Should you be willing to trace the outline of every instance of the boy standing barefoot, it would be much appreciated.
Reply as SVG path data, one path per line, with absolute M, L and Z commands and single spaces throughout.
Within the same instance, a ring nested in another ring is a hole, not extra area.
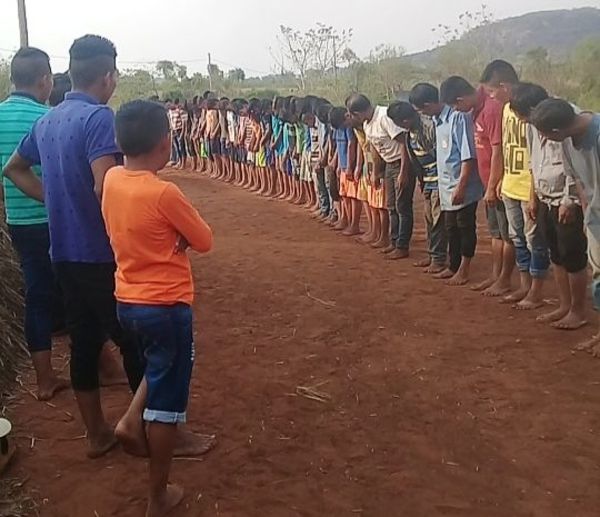
M 111 169 L 105 178 L 102 211 L 117 263 L 116 292 L 119 319 L 123 327 L 133 334 L 146 362 L 144 379 L 131 406 L 144 404 L 143 418 L 147 425 L 145 434 L 138 445 L 141 450 L 147 445 L 150 458 L 149 500 L 146 517 L 162 517 L 177 505 L 183 497 L 183 488 L 168 484 L 169 473 L 176 442 L 177 425 L 185 422 L 194 354 L 192 311 L 191 307 L 194 289 L 190 263 L 185 251 L 188 246 L 199 252 L 208 252 L 212 246 L 212 231 L 175 185 L 158 179 L 157 173 L 168 162 L 170 149 L 168 119 L 163 106 L 147 101 L 134 101 L 123 106 L 116 116 L 117 140 L 125 155 L 125 166 Z

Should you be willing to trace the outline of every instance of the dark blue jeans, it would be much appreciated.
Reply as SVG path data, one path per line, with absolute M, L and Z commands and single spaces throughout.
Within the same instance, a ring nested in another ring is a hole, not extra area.
M 386 201 L 390 219 L 390 234 L 391 242 L 397 249 L 408 250 L 412 238 L 414 223 L 413 202 L 416 183 L 416 177 L 411 173 L 408 184 L 404 190 L 400 193 L 397 188 L 397 181 L 400 171 L 401 161 L 394 162 L 386 164 L 385 170 L 384 181 L 386 193 Z
M 145 359 L 145 376 L 148 388 L 145 411 L 143 417 L 146 422 L 157 422 L 167 424 L 176 424 L 185 422 L 194 357 L 193 328 L 192 308 L 182 303 L 171 306 L 159 306 L 119 303 L 117 309 L 118 316 L 121 326 L 134 337 L 140 354 Z
M 38 224 L 24 226 L 12 225 L 8 228 L 13 246 L 19 258 L 23 274 L 25 286 L 25 335 L 29 350 L 33 353 L 51 349 L 51 335 L 63 313 L 63 303 L 54 276 L 49 254 L 50 242 L 48 224 Z

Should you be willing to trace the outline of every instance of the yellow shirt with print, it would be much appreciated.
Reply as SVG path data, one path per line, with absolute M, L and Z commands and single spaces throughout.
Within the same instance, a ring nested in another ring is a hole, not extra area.
M 527 124 L 519 119 L 507 103 L 503 111 L 502 135 L 504 159 L 504 174 L 502 184 L 502 194 L 511 199 L 522 201 L 528 201 L 530 198 L 532 178 L 529 165 L 530 163 L 526 137 L 526 132 Z

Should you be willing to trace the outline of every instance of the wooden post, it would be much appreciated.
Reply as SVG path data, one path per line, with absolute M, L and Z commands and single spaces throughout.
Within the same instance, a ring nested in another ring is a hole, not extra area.
M 29 46 L 28 32 L 27 19 L 26 11 L 25 0 L 17 0 L 18 6 L 19 29 L 20 33 L 20 46 L 21 48 Z

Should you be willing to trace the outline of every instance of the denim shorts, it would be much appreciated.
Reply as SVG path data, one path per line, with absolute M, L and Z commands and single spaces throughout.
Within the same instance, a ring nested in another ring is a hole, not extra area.
M 193 326 L 192 308 L 184 303 L 171 306 L 156 306 L 118 303 L 118 316 L 122 326 L 134 335 L 140 352 L 145 360 L 145 376 L 148 388 L 148 393 L 143 417 L 146 422 L 155 422 L 167 424 L 185 423 L 191 377 L 194 359 Z
M 495 239 L 510 243 L 511 241 L 509 231 L 508 220 L 506 214 L 506 209 L 503 201 L 497 200 L 496 205 L 491 207 L 486 205 L 486 214 L 489 232 L 492 238 Z

